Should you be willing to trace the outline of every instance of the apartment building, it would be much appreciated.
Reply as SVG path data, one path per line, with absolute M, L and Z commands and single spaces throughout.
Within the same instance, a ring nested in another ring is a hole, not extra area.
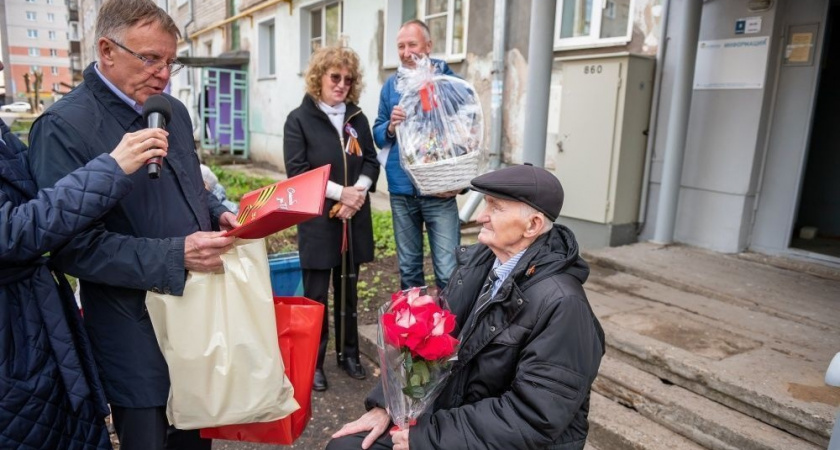
M 30 92 L 34 87 L 32 73 L 39 71 L 43 73 L 43 82 L 41 89 L 40 96 L 48 106 L 57 98 L 54 92 L 60 92 L 67 89 L 62 85 L 70 85 L 72 81 L 70 62 L 70 40 L 71 28 L 67 6 L 64 0 L 4 0 L 3 5 L 2 25 L 4 29 L 3 42 L 3 59 L 5 66 L 6 102 L 20 101 L 27 98 L 26 74 L 30 74 Z

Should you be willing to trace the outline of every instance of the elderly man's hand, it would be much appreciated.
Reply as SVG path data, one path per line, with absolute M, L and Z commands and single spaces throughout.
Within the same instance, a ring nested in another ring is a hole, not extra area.
M 234 237 L 225 237 L 223 232 L 196 232 L 185 237 L 184 260 L 184 265 L 187 270 L 199 272 L 216 272 L 222 270 L 222 263 L 220 255 L 233 247 Z
M 391 434 L 393 446 L 393 450 L 409 450 L 409 429 L 404 429 L 406 430 L 392 431 Z
M 240 225 L 236 219 L 236 215 L 230 212 L 225 212 L 220 216 L 219 221 L 220 229 L 223 231 L 228 231 L 234 229 Z
M 388 414 L 384 408 L 375 407 L 367 412 L 354 422 L 347 423 L 338 431 L 331 436 L 333 439 L 366 431 L 371 431 L 365 438 L 362 443 L 361 448 L 366 450 L 375 442 L 377 438 L 383 434 L 390 423 L 390 419 Z

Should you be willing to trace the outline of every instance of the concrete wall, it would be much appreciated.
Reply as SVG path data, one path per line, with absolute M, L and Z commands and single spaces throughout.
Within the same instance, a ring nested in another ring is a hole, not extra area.
M 675 237 L 677 241 L 724 252 L 737 252 L 746 248 L 750 230 L 765 131 L 766 108 L 772 92 L 772 71 L 768 70 L 763 89 L 693 90 Z M 778 9 L 773 8 L 765 12 L 748 12 L 746 2 L 704 2 L 700 34 L 700 41 L 735 38 L 735 21 L 741 17 L 762 17 L 761 31 L 748 37 L 771 36 Z M 666 134 L 668 125 L 675 60 L 667 51 L 663 63 L 662 91 L 655 140 L 648 209 L 644 228 L 640 238 L 649 240 L 653 236 Z M 675 20 L 670 20 L 667 32 L 673 49 L 681 37 L 680 24 Z M 671 1 L 671 17 L 678 17 L 684 4 Z M 775 47 L 771 47 L 767 57 L 772 61 Z

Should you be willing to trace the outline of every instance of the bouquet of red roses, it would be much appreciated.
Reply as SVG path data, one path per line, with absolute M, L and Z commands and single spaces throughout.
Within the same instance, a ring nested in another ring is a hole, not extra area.
M 382 306 L 379 311 L 378 343 L 383 386 L 390 416 L 398 428 L 405 429 L 434 401 L 451 369 L 450 358 L 455 354 L 458 340 L 450 335 L 455 326 L 455 316 L 450 313 L 443 300 L 426 294 L 425 288 L 413 288 L 392 294 L 391 301 Z

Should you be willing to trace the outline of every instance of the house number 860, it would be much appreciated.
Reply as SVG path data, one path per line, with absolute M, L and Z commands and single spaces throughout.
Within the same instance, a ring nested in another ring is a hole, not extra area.
M 584 73 L 587 74 L 594 74 L 598 73 L 599 75 L 602 71 L 602 65 L 587 65 L 589 66 L 584 66 Z

